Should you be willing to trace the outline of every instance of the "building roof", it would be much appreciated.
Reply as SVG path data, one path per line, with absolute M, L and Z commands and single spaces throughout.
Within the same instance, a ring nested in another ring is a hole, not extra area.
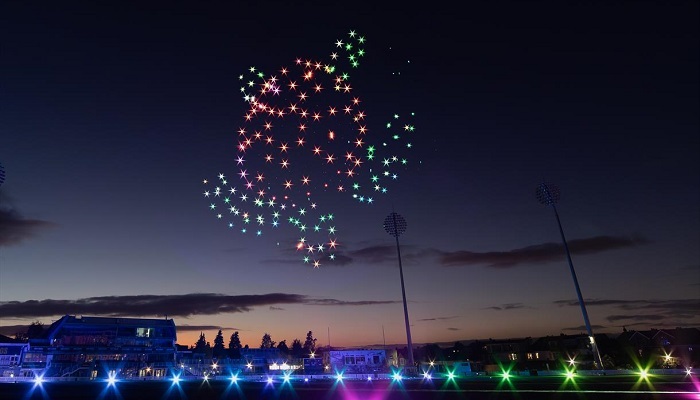
M 112 317 L 81 316 L 66 315 L 56 322 L 62 322 L 62 324 L 69 324 L 73 323 L 78 324 L 113 325 L 123 325 L 142 326 L 147 325 L 151 327 L 160 326 L 174 327 L 174 321 L 171 319 L 156 319 L 134 318 Z
M 80 326 L 104 326 L 105 329 L 117 327 L 148 328 L 155 328 L 159 327 L 172 329 L 173 338 L 175 338 L 176 332 L 174 321 L 171 319 L 150 319 L 132 318 L 110 317 L 80 316 L 66 315 L 53 323 L 46 329 L 42 335 L 41 340 L 36 340 L 35 342 L 50 340 L 58 333 L 61 328 L 74 328 Z
M 671 329 L 652 329 L 643 331 L 627 330 L 618 336 L 618 340 L 642 342 L 646 342 L 650 344 L 661 339 L 666 339 L 673 345 L 695 345 L 700 344 L 700 329 L 696 328 L 682 328 L 678 327 Z

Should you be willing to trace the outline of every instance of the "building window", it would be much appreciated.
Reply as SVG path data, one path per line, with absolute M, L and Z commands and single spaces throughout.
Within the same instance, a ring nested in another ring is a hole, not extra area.
M 136 336 L 139 337 L 149 337 L 153 336 L 153 328 L 137 328 L 136 332 Z

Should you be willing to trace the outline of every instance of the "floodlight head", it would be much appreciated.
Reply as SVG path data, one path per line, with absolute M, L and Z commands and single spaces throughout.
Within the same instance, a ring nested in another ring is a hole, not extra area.
M 407 227 L 407 224 L 404 218 L 400 215 L 394 212 L 393 212 L 387 216 L 384 221 L 384 228 L 386 232 L 395 237 L 399 236 L 405 232 Z
M 536 191 L 536 195 L 538 200 L 541 204 L 548 205 L 554 205 L 559 201 L 560 197 L 560 192 L 558 186 L 542 182 L 537 188 Z

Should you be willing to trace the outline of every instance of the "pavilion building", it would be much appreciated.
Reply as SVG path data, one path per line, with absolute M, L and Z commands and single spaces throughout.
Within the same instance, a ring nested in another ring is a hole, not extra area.
M 40 338 L 30 339 L 22 363 L 23 375 L 30 374 L 47 378 L 71 377 L 80 378 L 107 377 L 111 374 L 124 378 L 152 377 L 156 378 L 166 376 L 176 367 L 176 329 L 173 319 L 148 319 L 74 316 L 66 315 L 50 325 Z

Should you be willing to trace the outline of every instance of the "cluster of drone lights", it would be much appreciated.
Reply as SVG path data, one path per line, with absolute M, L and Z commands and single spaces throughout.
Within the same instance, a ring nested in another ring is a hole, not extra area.
M 374 204 L 376 197 L 387 193 L 392 182 L 398 179 L 400 170 L 409 163 L 405 155 L 413 146 L 411 140 L 415 127 L 396 113 L 378 126 L 371 122 L 362 100 L 355 92 L 350 72 L 357 68 L 365 55 L 365 38 L 352 30 L 346 40 L 338 40 L 329 60 L 300 58 L 268 75 L 254 66 L 238 78 L 243 82 L 240 90 L 247 107 L 236 133 L 233 173 L 229 174 L 219 173 L 216 181 L 203 180 L 208 207 L 218 220 L 223 221 L 230 230 L 261 237 L 269 230 L 286 225 L 295 230 L 297 238 L 290 246 L 300 253 L 301 262 L 318 268 L 322 261 L 335 260 L 338 243 L 335 214 L 322 205 L 323 201 L 339 195 L 349 195 L 359 203 Z

